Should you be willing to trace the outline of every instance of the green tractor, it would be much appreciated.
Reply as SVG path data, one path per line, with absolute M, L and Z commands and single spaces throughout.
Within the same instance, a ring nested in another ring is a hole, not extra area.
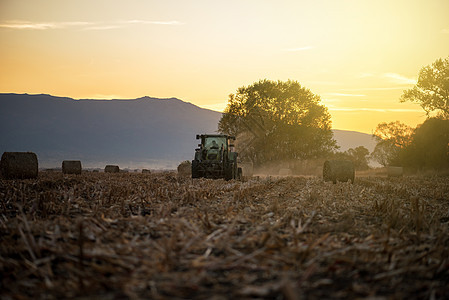
M 200 148 L 195 149 L 195 156 L 192 162 L 192 178 L 202 178 L 200 177 L 216 179 L 223 178 L 226 180 L 237 179 L 241 179 L 242 175 L 242 169 L 237 167 L 237 158 L 238 154 L 236 152 L 232 152 L 231 148 L 235 146 L 231 144 L 231 140 L 235 140 L 235 137 L 226 135 L 212 134 L 203 134 L 201 135 L 196 135 L 196 139 L 200 139 L 201 143 L 197 146 Z

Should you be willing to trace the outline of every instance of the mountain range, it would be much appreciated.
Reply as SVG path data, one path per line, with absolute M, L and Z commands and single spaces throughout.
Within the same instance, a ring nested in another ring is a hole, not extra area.
M 145 97 L 135 99 L 115 100 L 74 99 L 41 94 L 37 95 L 19 94 L 0 94 L 0 152 L 11 151 L 31 151 L 38 154 L 40 168 L 60 167 L 62 160 L 81 160 L 84 167 L 103 167 L 107 164 L 116 164 L 126 168 L 143 168 L 166 169 L 175 168 L 180 161 L 191 160 L 198 142 L 195 138 L 196 134 L 216 132 L 221 113 L 199 107 L 175 98 L 162 99 Z M 369 134 L 351 131 L 334 130 L 334 137 L 342 151 L 364 145 L 371 152 L 376 144 Z

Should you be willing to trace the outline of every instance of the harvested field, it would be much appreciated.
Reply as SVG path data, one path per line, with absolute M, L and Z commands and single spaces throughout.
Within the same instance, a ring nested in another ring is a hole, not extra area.
M 44 172 L 37 179 L 0 181 L 0 270 L 1 276 L 0 299 L 116 298 L 149 299 L 252 299 L 256 298 L 281 299 L 362 298 L 366 297 L 449 299 L 449 178 L 359 178 L 353 183 L 325 183 L 320 178 L 270 178 L 243 182 L 184 178 L 172 173 L 153 174 L 93 173 L 78 175 Z

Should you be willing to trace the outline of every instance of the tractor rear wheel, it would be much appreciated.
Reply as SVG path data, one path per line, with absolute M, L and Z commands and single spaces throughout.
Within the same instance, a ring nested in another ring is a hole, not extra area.
M 228 180 L 235 179 L 235 171 L 234 164 L 229 164 L 225 167 L 224 174 L 225 172 L 224 176 L 225 180 Z
M 192 163 L 191 170 L 192 178 L 199 178 L 200 176 L 199 171 L 198 162 L 197 160 L 193 160 Z

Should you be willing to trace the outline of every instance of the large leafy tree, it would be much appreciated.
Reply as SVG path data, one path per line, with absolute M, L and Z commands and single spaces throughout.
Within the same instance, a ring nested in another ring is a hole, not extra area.
M 320 97 L 303 87 L 296 81 L 279 81 L 261 80 L 251 85 L 238 88 L 236 93 L 229 96 L 228 104 L 219 123 L 219 132 L 237 136 L 239 141 L 237 146 L 241 156 L 258 164 L 268 161 L 274 161 L 288 159 L 301 159 L 318 157 L 328 153 L 337 147 L 332 137 L 330 115 L 325 106 L 320 103 Z
M 425 67 L 420 70 L 417 84 L 411 89 L 405 90 L 401 98 L 401 102 L 409 101 L 419 103 L 426 112 L 428 116 L 434 111 L 439 116 L 445 119 L 449 119 L 449 57 L 445 59 L 438 59 L 431 65 Z

